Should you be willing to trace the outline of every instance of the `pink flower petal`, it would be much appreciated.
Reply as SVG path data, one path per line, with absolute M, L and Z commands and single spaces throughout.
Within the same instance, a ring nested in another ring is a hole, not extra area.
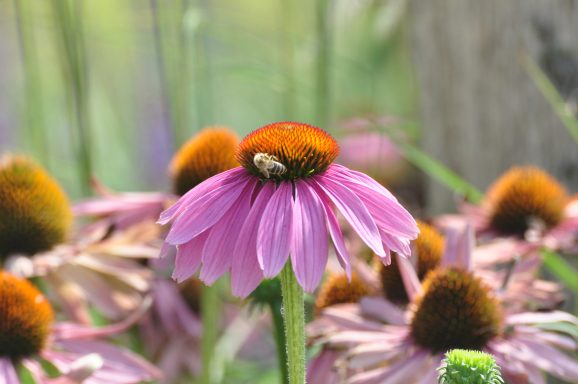
M 100 355 L 104 363 L 101 369 L 95 371 L 93 375 L 83 382 L 88 384 L 91 383 L 97 384 L 106 383 L 133 383 L 150 380 L 159 379 L 162 375 L 160 371 L 141 357 L 129 351 L 108 343 L 92 340 L 75 340 L 73 341 L 61 341 L 58 346 L 68 352 L 68 357 L 73 361 L 87 354 L 94 353 Z M 57 354 L 64 355 L 61 352 Z M 54 351 L 53 355 L 58 352 Z
M 206 194 L 210 191 L 222 186 L 237 183 L 242 177 L 247 175 L 247 171 L 242 167 L 237 167 L 216 175 L 202 182 L 194 188 L 190 190 L 168 209 L 161 213 L 160 217 L 157 223 L 163 225 L 168 223 L 179 215 L 190 205 Z
M 177 246 L 177 252 L 175 262 L 175 267 L 172 276 L 177 282 L 182 282 L 195 274 L 202 260 L 202 252 L 205 243 L 210 233 L 210 230 L 201 234 L 189 241 L 183 244 Z
M 249 182 L 239 197 L 237 201 L 216 225 L 212 228 L 203 248 L 202 255 L 202 266 L 200 274 L 200 278 L 205 284 L 209 285 L 213 284 L 215 280 L 229 269 L 236 250 L 234 247 L 242 227 L 244 221 L 250 209 L 250 205 L 251 197 L 257 182 L 257 180 Z
M 350 256 L 348 251 L 346 248 L 342 232 L 337 219 L 328 201 L 324 201 L 320 196 L 321 203 L 323 204 L 328 231 L 331 236 L 338 259 L 341 265 L 345 270 L 348 279 L 351 279 L 351 271 Z
M 255 200 L 243 225 L 235 246 L 236 254 L 232 261 L 231 272 L 231 285 L 233 295 L 244 298 L 256 288 L 263 278 L 263 274 L 258 262 L 256 245 L 258 226 L 265 208 L 271 197 L 275 191 L 275 187 L 273 183 L 266 183 L 258 192 Z
M 545 313 L 541 312 L 529 312 L 513 314 L 508 316 L 505 322 L 510 325 L 521 324 L 553 323 L 558 322 L 569 322 L 578 325 L 578 318 L 568 313 L 560 311 L 554 311 Z
M 388 324 L 399 325 L 405 325 L 407 322 L 404 311 L 399 308 L 399 307 L 383 298 L 377 297 L 365 297 L 360 300 L 360 305 L 363 315 L 369 316 Z
M 323 349 L 319 354 L 310 361 L 307 368 L 307 383 L 334 383 L 338 382 L 338 376 L 334 367 L 336 362 L 342 353 L 338 351 L 327 349 Z
M 445 224 L 444 230 L 445 238 L 445 248 L 443 257 L 441 261 L 441 265 L 446 266 L 450 266 L 463 268 L 466 270 L 471 270 L 471 265 L 472 253 L 475 246 L 474 232 L 472 226 L 465 220 L 454 220 Z
M 211 227 L 222 218 L 237 200 L 245 185 L 254 179 L 247 176 L 239 179 L 235 183 L 231 183 L 211 190 L 201 196 L 193 203 L 189 204 L 180 214 L 173 223 L 165 241 L 175 245 L 185 243 Z
M 296 277 L 300 285 L 308 292 L 313 292 L 318 285 L 323 275 L 328 257 L 328 247 L 327 232 L 325 222 L 325 213 L 321 200 L 308 184 L 301 182 L 295 182 L 295 200 L 291 259 Z
M 421 295 L 422 291 L 423 291 L 421 283 L 413 266 L 409 260 L 396 254 L 399 269 L 406 292 L 411 302 L 419 295 Z
M 3 384 L 21 384 L 14 366 L 10 358 L 6 358 L 2 357 L 4 358 L 0 358 L 0 382 Z
M 551 374 L 557 377 L 570 382 L 578 382 L 578 361 L 571 357 L 546 344 L 539 343 L 534 341 L 517 339 L 515 358 L 530 363 Z
M 376 222 L 378 226 L 386 232 L 401 237 L 409 239 L 415 239 L 419 231 L 416 222 L 408 211 L 392 197 L 391 193 L 368 176 L 361 177 L 344 167 L 339 170 L 339 176 L 335 177 L 340 183 L 351 190 L 362 200 Z
M 322 190 L 317 192 L 320 196 L 324 195 L 333 202 L 360 237 L 378 256 L 385 257 L 385 251 L 382 244 L 378 229 L 374 220 L 364 204 L 357 195 L 347 188 L 339 183 L 334 181 L 327 177 L 320 176 L 310 181 Z M 326 200 L 322 196 L 321 200 Z
M 280 183 L 276 190 L 273 194 L 263 212 L 257 232 L 257 257 L 260 265 L 266 278 L 271 278 L 276 276 L 281 270 L 285 264 L 289 256 L 290 247 L 293 230 L 294 204 L 292 194 L 292 183 L 284 181 Z
M 134 312 L 120 322 L 115 323 L 100 327 L 96 327 L 79 324 L 64 322 L 60 322 L 53 325 L 52 337 L 56 343 L 57 342 L 69 340 L 93 338 L 100 337 L 104 337 L 120 333 L 124 331 L 136 323 L 144 314 L 149 308 L 151 304 L 151 298 L 147 297 L 143 301 L 142 305 Z
M 429 364 L 429 353 L 423 350 L 419 350 L 408 357 L 390 365 L 388 367 L 355 375 L 350 380 L 350 384 L 374 384 L 372 383 L 404 384 L 411 383 L 426 374 L 423 368 Z M 431 367 L 430 369 L 434 370 L 438 367 Z

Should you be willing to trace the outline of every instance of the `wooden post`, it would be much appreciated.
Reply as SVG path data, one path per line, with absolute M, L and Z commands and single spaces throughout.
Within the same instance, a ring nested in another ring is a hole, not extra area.
M 516 164 L 534 164 L 544 168 L 562 181 L 573 192 L 578 192 L 578 147 L 534 84 L 523 65 L 522 60 L 527 53 L 539 63 L 551 53 L 562 51 L 566 54 L 568 70 L 572 71 L 572 58 L 578 58 L 578 1 L 570 0 L 411 0 L 410 13 L 414 61 L 420 90 L 423 127 L 423 147 L 425 151 L 483 190 L 503 171 Z M 427 199 L 430 215 L 455 210 L 454 198 L 448 189 L 429 179 Z M 549 27 L 551 36 L 544 36 Z

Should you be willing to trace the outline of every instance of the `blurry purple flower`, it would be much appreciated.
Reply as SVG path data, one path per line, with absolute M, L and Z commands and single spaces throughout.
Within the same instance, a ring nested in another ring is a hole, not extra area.
M 159 223 L 164 224 L 174 220 L 165 242 L 177 246 L 176 266 L 173 276 L 179 282 L 193 275 L 202 263 L 200 279 L 209 285 L 230 269 L 233 295 L 245 297 L 265 278 L 277 276 L 290 256 L 297 280 L 305 290 L 311 292 L 316 288 L 324 272 L 328 255 L 328 237 L 331 237 L 343 268 L 351 274 L 349 255 L 344 245 L 342 233 L 334 212 L 335 206 L 367 245 L 387 264 L 390 259 L 389 252 L 393 251 L 408 257 L 410 253 L 409 242 L 417 236 L 418 229 L 411 215 L 400 205 L 392 194 L 368 176 L 333 163 L 339 149 L 333 138 L 319 128 L 297 123 L 276 123 L 261 128 L 246 137 L 239 145 L 237 157 L 242 166 L 219 174 L 198 185 L 186 194 L 174 205 L 162 214 Z

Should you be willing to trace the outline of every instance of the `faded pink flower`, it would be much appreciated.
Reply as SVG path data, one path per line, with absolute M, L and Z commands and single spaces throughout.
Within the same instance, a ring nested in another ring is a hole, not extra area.
M 328 376 L 351 384 L 412 383 L 433 384 L 437 382 L 437 369 L 446 351 L 455 348 L 481 349 L 494 355 L 507 382 L 514 384 L 531 383 L 545 383 L 543 371 L 569 382 L 578 381 L 578 361 L 559 350 L 574 351 L 578 345 L 570 333 L 549 331 L 549 327 L 555 323 L 566 323 L 571 327 L 578 325 L 578 318 L 563 312 L 514 312 L 503 307 L 498 294 L 471 270 L 470 252 L 463 252 L 470 248 L 471 238 L 467 231 L 455 241 L 464 247 L 456 246 L 445 253 L 440 267 L 429 274 L 422 285 L 409 261 L 399 258 L 400 265 L 410 304 L 404 311 L 384 298 L 366 297 L 357 305 L 348 304 L 327 308 L 320 319 L 325 326 L 324 330 L 313 323 L 309 333 L 318 338 L 324 349 L 312 363 L 312 367 L 320 367 L 320 371 L 313 372 L 321 383 Z
M 21 364 L 28 370 L 37 383 L 55 384 L 59 383 L 114 384 L 128 384 L 157 379 L 162 375 L 158 370 L 139 356 L 123 348 L 107 342 L 103 338 L 123 331 L 133 324 L 142 314 L 146 304 L 128 318 L 119 323 L 100 328 L 96 328 L 72 323 L 53 323 L 54 317 L 52 307 L 40 292 L 29 282 L 5 272 L 0 272 L 0 382 L 8 384 L 20 384 L 17 369 Z M 40 360 L 44 360 L 56 366 L 60 376 L 54 378 L 45 373 Z
M 462 213 L 467 216 L 476 229 L 480 241 L 484 242 L 500 237 L 510 237 L 519 241 L 520 247 L 526 251 L 543 247 L 572 253 L 578 250 L 578 198 L 569 198 L 565 189 L 560 183 L 547 173 L 539 168 L 531 166 L 515 167 L 506 172 L 489 188 L 481 205 L 462 204 Z
M 194 274 L 201 265 L 200 279 L 209 285 L 230 269 L 233 295 L 245 297 L 265 278 L 277 276 L 290 256 L 297 280 L 306 291 L 313 292 L 322 277 L 328 257 L 329 237 L 331 237 L 341 264 L 347 273 L 351 273 L 350 259 L 335 213 L 335 207 L 342 214 L 364 242 L 387 264 L 390 259 L 390 250 L 406 256 L 410 254 L 409 242 L 417 236 L 418 229 L 411 215 L 400 205 L 392 194 L 368 176 L 333 163 L 339 149 L 333 138 L 319 128 L 299 123 L 276 123 L 261 128 L 248 135 L 239 145 L 237 157 L 242 166 L 219 174 L 198 185 L 162 214 L 159 223 L 164 224 L 174 220 L 165 243 L 177 246 L 176 264 L 173 276 L 178 281 L 185 280 Z

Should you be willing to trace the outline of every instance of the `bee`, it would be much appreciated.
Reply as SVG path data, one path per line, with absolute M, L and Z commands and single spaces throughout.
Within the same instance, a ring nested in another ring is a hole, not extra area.
M 282 175 L 287 172 L 287 168 L 281 163 L 276 160 L 278 160 L 275 156 L 264 153 L 257 153 L 254 157 L 253 161 L 255 165 L 259 170 L 266 178 L 270 178 L 270 175 Z

